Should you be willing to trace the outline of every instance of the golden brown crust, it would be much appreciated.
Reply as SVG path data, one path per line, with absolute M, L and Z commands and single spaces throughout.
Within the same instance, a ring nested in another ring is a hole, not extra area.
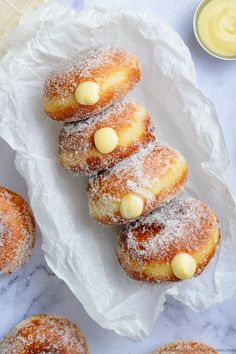
M 11 353 L 18 354 L 27 354 L 31 353 L 38 354 L 44 353 L 57 354 L 88 354 L 88 351 L 85 338 L 82 334 L 77 326 L 63 317 L 43 314 L 41 315 L 33 316 L 25 320 L 15 327 L 3 340 L 0 344 L 0 350 L 1 354 L 7 354 Z
M 61 164 L 68 170 L 74 173 L 89 175 L 102 171 L 112 167 L 119 162 L 132 155 L 150 142 L 155 140 L 150 116 L 144 108 L 131 99 L 125 99 L 118 102 L 106 111 L 83 122 L 71 123 L 67 123 L 62 130 L 59 139 L 59 156 Z M 118 144 L 114 151 L 108 154 L 101 154 L 96 148 L 94 141 L 94 135 L 97 130 L 104 127 L 109 127 L 115 130 L 119 139 Z
M 182 340 L 184 341 L 179 341 L 165 345 L 160 348 L 152 353 L 153 354 L 180 354 L 178 353 L 184 354 L 188 354 L 192 353 L 197 354 L 218 354 L 216 350 L 209 346 L 205 344 L 199 342 L 187 340 Z
M 8 274 L 15 271 L 27 262 L 32 253 L 35 242 L 35 223 L 33 215 L 27 203 L 17 194 L 5 188 L 0 186 L 0 273 Z
M 73 121 L 82 120 L 90 116 L 98 113 L 110 106 L 116 101 L 120 99 L 126 94 L 133 89 L 134 85 L 140 80 L 140 69 L 137 57 L 120 48 L 106 46 L 104 47 L 94 48 L 80 53 L 76 56 L 66 60 L 59 65 L 48 77 L 45 82 L 44 91 L 44 105 L 45 111 L 49 117 L 59 121 Z M 85 81 L 92 81 L 97 83 L 100 88 L 99 99 L 97 103 L 92 106 L 79 104 L 75 98 L 75 92 L 78 85 Z
M 180 280 L 173 273 L 171 267 L 171 261 L 175 255 L 182 252 L 190 254 L 195 260 L 197 266 L 195 276 L 198 276 L 205 268 L 214 254 L 216 247 L 220 240 L 220 236 L 218 222 L 214 214 L 208 206 L 202 202 L 193 198 L 176 198 L 149 216 L 135 223 L 125 226 L 118 241 L 117 253 L 120 263 L 130 278 L 150 282 L 171 282 Z
M 88 186 L 89 209 L 91 216 L 104 224 L 110 225 L 124 223 L 128 222 L 120 215 L 120 205 L 122 197 L 129 193 L 133 193 L 142 197 L 144 201 L 144 208 L 141 216 L 145 216 L 155 209 L 175 196 L 179 191 L 186 181 L 187 171 L 186 163 L 182 156 L 175 150 L 168 146 L 153 144 L 149 144 L 149 146 L 143 149 L 137 154 L 115 166 L 114 168 L 100 175 L 90 178 Z

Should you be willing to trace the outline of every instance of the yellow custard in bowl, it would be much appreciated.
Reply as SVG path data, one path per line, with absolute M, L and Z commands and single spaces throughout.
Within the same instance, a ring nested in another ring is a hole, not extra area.
M 203 0 L 200 4 L 195 14 L 194 23 L 195 34 L 200 43 L 207 51 L 216 56 L 223 59 L 236 59 L 236 0 Z

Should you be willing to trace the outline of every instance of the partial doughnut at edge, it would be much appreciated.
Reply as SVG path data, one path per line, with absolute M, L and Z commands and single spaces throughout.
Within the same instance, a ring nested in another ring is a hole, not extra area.
M 219 354 L 216 350 L 209 346 L 205 344 L 199 342 L 188 340 L 180 340 L 182 341 L 177 341 L 173 343 L 170 343 L 161 347 L 155 351 L 150 354 L 179 354 L 177 353 L 185 354 L 189 354 L 193 353 L 200 354 Z
M 82 334 L 77 326 L 68 320 L 62 317 L 52 315 L 42 314 L 30 317 L 19 324 L 14 328 L 11 331 L 0 343 L 0 350 L 1 354 L 8 354 L 12 353 L 17 354 L 27 354 L 31 353 L 38 354 L 44 353 L 71 354 L 89 354 L 88 351 L 85 338 Z
M 30 208 L 26 202 L 18 195 L 12 191 L 0 186 L 0 274 L 8 274 L 17 270 L 27 262 L 33 251 L 35 240 L 35 221 Z

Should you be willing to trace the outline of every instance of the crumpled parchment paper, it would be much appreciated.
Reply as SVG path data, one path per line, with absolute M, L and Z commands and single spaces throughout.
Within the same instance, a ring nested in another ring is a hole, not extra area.
M 223 177 L 228 162 L 228 158 L 222 134 L 213 105 L 207 100 L 196 86 L 194 78 L 194 69 L 190 54 L 183 42 L 172 29 L 146 13 L 125 9 L 107 10 L 100 8 L 92 8 L 76 13 L 53 2 L 49 2 L 33 13 L 24 17 L 14 33 L 5 40 L 8 46 L 8 53 L 4 56 L 0 69 L 0 134 L 16 152 L 16 166 L 27 182 L 30 201 L 39 226 L 43 235 L 43 249 L 48 264 L 58 277 L 64 280 L 92 318 L 105 328 L 114 330 L 119 334 L 134 339 L 141 339 L 147 336 L 154 322 L 162 310 L 167 293 L 196 310 L 200 310 L 234 296 L 236 291 L 236 220 L 235 205 Z M 141 82 L 132 94 L 150 111 L 159 136 L 165 141 L 182 152 L 187 160 L 190 172 L 187 187 L 187 192 L 205 201 L 215 210 L 221 225 L 222 242 L 215 257 L 200 277 L 188 281 L 165 285 L 149 285 L 129 279 L 119 265 L 116 256 L 116 239 L 120 228 L 109 228 L 98 225 L 88 214 L 86 190 L 87 178 L 75 178 L 63 170 L 57 161 L 58 135 L 62 125 L 47 118 L 44 113 L 42 105 L 42 96 L 44 80 L 48 73 L 63 59 L 83 49 L 105 43 L 111 43 L 125 47 L 139 56 L 142 66 L 142 77 Z

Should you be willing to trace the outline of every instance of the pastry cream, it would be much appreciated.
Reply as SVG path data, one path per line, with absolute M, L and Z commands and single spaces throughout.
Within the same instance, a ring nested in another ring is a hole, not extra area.
M 214 53 L 225 57 L 229 57 L 236 56 L 236 0 L 212 0 L 204 6 L 201 11 L 199 15 L 197 24 L 199 37 L 203 43 L 208 49 Z
M 171 263 L 171 267 L 173 272 L 176 277 L 183 280 L 192 278 L 196 270 L 196 263 L 193 257 L 187 253 L 179 253 L 172 259 Z
M 103 154 L 107 154 L 111 152 L 117 147 L 118 143 L 118 138 L 117 134 L 113 128 L 107 127 L 103 127 L 105 128 L 98 129 L 95 133 L 94 138 L 94 142 L 96 147 L 99 152 Z
M 99 99 L 99 86 L 96 82 L 90 81 L 86 81 L 79 84 L 75 92 L 75 97 L 77 102 L 82 105 L 94 105 Z
M 123 197 L 121 201 L 120 208 L 120 212 L 123 218 L 127 219 L 131 219 L 139 217 L 142 213 L 143 212 L 144 204 L 143 198 L 137 195 L 132 193 L 129 193 Z

